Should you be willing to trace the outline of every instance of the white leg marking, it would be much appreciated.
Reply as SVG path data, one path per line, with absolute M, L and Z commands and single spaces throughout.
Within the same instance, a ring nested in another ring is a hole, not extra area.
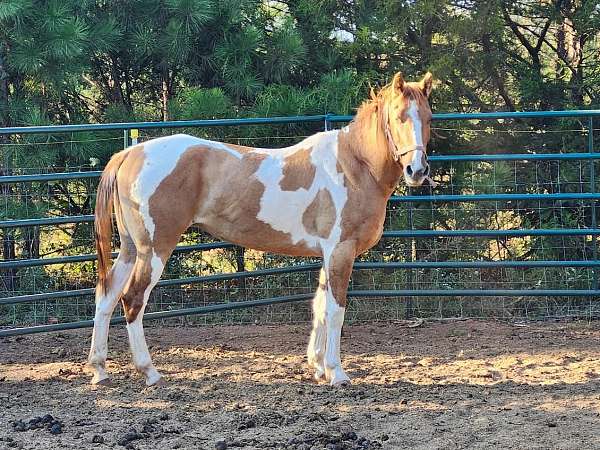
M 105 367 L 107 356 L 107 344 L 110 319 L 124 287 L 131 274 L 133 267 L 133 263 L 124 263 L 119 257 L 111 270 L 110 284 L 105 295 L 101 295 L 96 291 L 96 306 L 93 331 L 90 351 L 88 361 L 93 371 L 92 383 L 97 384 L 109 378 L 106 372 Z
M 136 369 L 144 374 L 146 378 L 146 384 L 149 386 L 158 382 L 161 378 L 160 374 L 153 365 L 149 351 L 146 342 L 143 329 L 143 316 L 148 300 L 151 291 L 160 278 L 164 267 L 161 259 L 154 254 L 151 261 L 152 270 L 151 275 L 151 280 L 144 293 L 143 300 L 143 305 L 138 314 L 135 320 L 127 325 L 130 345 L 133 357 L 133 361 Z
M 339 306 L 329 288 L 327 292 L 326 311 L 327 339 L 325 359 L 325 365 L 326 377 L 329 381 L 331 385 L 338 385 L 346 383 L 350 380 L 341 367 L 340 346 L 342 325 L 344 320 L 345 308 Z
M 320 380 L 325 374 L 324 361 L 326 346 L 326 286 L 325 288 L 326 278 L 324 270 L 322 268 L 320 278 L 320 283 L 312 303 L 313 319 L 313 326 L 310 337 L 307 352 L 309 365 L 315 369 L 314 379 Z

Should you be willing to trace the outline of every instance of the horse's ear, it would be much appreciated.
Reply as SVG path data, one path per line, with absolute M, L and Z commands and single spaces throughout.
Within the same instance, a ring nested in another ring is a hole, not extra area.
M 427 72 L 424 77 L 420 82 L 421 88 L 424 94 L 428 97 L 429 97 L 433 87 L 433 76 L 431 72 Z
M 397 72 L 394 77 L 392 83 L 393 89 L 395 94 L 400 94 L 403 92 L 404 86 L 404 80 L 402 75 L 401 72 Z

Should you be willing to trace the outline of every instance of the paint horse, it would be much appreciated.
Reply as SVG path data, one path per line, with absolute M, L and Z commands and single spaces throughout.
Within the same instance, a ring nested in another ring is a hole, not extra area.
M 276 149 L 253 148 L 210 141 L 182 134 L 158 138 L 126 149 L 114 155 L 105 168 L 98 189 L 95 216 L 95 226 L 99 281 L 96 290 L 96 309 L 89 361 L 93 374 L 92 384 L 106 384 L 109 380 L 105 367 L 109 321 L 116 304 L 122 301 L 135 368 L 145 375 L 147 385 L 157 384 L 162 379 L 152 362 L 144 336 L 142 321 L 148 299 L 180 237 L 190 225 L 196 224 L 211 235 L 248 248 L 294 256 L 323 257 L 318 288 L 312 304 L 314 318 L 307 353 L 316 380 L 324 378 L 332 385 L 344 385 L 350 382 L 340 363 L 340 339 L 346 303 L 346 295 L 355 257 L 375 245 L 382 235 L 387 201 L 402 177 L 409 186 L 420 186 L 429 175 L 426 149 L 430 135 L 431 111 L 427 100 L 433 86 L 430 72 L 419 82 L 405 82 L 399 72 L 389 84 L 360 107 L 353 121 L 343 129 L 318 133 L 291 147 Z M 121 245 L 119 255 L 109 272 L 114 209 Z

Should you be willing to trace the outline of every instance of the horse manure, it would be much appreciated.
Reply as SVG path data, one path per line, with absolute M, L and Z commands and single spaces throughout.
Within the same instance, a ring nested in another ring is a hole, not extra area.
M 36 417 L 32 419 L 30 419 L 27 423 L 21 419 L 16 421 L 11 422 L 12 427 L 14 431 L 21 432 L 31 430 L 42 429 L 46 429 L 52 434 L 58 434 L 62 433 L 63 423 L 56 419 L 50 414 L 46 414 L 45 416 Z
M 136 428 L 131 428 L 125 435 L 120 438 L 117 442 L 118 445 L 123 446 L 127 448 L 134 448 L 128 446 L 132 445 L 131 442 L 136 440 L 143 439 L 145 436 L 137 432 Z
M 103 436 L 101 435 L 94 435 L 91 440 L 92 443 L 100 443 L 100 444 L 105 442 L 105 440 Z

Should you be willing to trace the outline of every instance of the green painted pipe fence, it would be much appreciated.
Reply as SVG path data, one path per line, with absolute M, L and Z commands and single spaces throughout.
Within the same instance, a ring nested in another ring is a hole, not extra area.
M 410 205 L 419 202 L 439 203 L 448 202 L 554 202 L 571 201 L 590 202 L 592 220 L 590 228 L 551 229 L 478 230 L 385 230 L 383 238 L 515 237 L 524 236 L 591 236 L 594 259 L 566 261 L 420 261 L 396 262 L 359 262 L 354 265 L 355 270 L 449 269 L 454 268 L 516 268 L 559 267 L 592 268 L 594 272 L 593 289 L 495 289 L 356 290 L 348 292 L 350 297 L 446 297 L 450 296 L 473 297 L 553 297 L 566 296 L 595 298 L 600 295 L 595 268 L 599 266 L 596 237 L 600 232 L 596 222 L 596 202 L 600 197 L 595 191 L 595 165 L 590 163 L 590 179 L 589 192 L 534 194 L 478 194 L 412 195 L 391 197 L 390 203 L 406 203 Z M 450 113 L 434 114 L 433 120 L 440 121 L 475 120 L 504 120 L 570 118 L 585 119 L 586 123 L 582 130 L 587 133 L 587 152 L 557 153 L 523 153 L 468 155 L 430 155 L 431 162 L 521 161 L 550 160 L 600 160 L 600 153 L 594 153 L 593 118 L 600 116 L 600 110 L 574 110 L 570 111 L 546 111 L 479 113 Z M 124 144 L 129 144 L 127 130 L 166 129 L 200 127 L 252 126 L 303 123 L 322 123 L 326 131 L 334 123 L 349 122 L 353 117 L 327 114 L 310 116 L 204 120 L 165 122 L 94 124 L 0 128 L 0 135 L 57 134 L 79 132 L 120 130 L 124 131 Z M 264 299 L 237 301 L 209 306 L 145 313 L 145 319 L 158 319 L 301 301 L 311 298 L 313 294 L 298 294 Z M 303 264 L 294 266 L 159 281 L 158 286 L 174 286 L 318 270 L 319 264 Z M 101 171 L 0 176 L 0 184 L 27 183 L 39 183 L 66 180 L 99 178 Z M 36 226 L 50 226 L 94 221 L 92 215 L 62 217 L 30 218 L 0 221 L 0 229 Z M 0 261 L 0 270 L 43 266 L 47 265 L 94 261 L 97 255 L 76 255 L 52 258 Z M 87 288 L 75 290 L 41 293 L 0 298 L 0 306 L 54 299 L 92 295 L 95 290 Z M 93 320 L 0 330 L 0 337 L 80 328 L 93 326 Z M 235 247 L 226 241 L 176 247 L 175 253 Z M 123 323 L 125 318 L 115 317 L 111 323 Z

